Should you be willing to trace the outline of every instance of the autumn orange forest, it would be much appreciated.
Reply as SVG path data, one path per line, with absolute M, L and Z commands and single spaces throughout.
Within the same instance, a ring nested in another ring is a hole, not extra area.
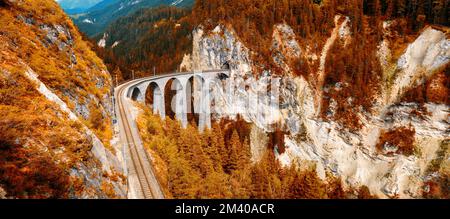
M 450 87 L 450 2 L 445 0 L 109 0 L 0 0 L 0 199 L 449 199 Z

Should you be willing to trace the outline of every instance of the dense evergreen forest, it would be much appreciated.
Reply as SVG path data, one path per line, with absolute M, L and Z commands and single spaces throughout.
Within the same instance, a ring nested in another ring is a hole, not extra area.
M 104 60 L 113 76 L 125 79 L 130 79 L 134 70 L 136 77 L 153 74 L 153 71 L 160 73 L 175 71 L 180 63 L 184 54 L 189 53 L 192 49 L 192 45 L 191 32 L 194 27 L 188 17 L 190 11 L 187 9 L 181 9 L 173 7 L 161 7 L 153 9 L 142 9 L 129 16 L 121 18 L 110 25 L 106 31 L 109 35 L 106 42 L 107 48 L 96 48 L 97 52 Z M 116 41 L 117 45 L 111 48 Z
M 279 151 L 282 143 L 276 139 L 277 132 L 270 134 L 266 153 L 256 162 L 251 160 L 250 139 L 251 125 L 242 120 L 232 121 L 222 120 L 213 124 L 213 129 L 200 133 L 193 122 L 184 130 L 178 121 L 168 118 L 162 121 L 158 115 L 153 115 L 147 107 L 143 107 L 144 112 L 138 120 L 138 124 L 145 146 L 151 151 L 158 180 L 163 188 L 167 198 L 247 198 L 258 199 L 262 198 L 275 199 L 316 199 L 331 198 L 335 199 L 350 198 L 375 198 L 364 185 L 359 188 L 344 188 L 340 180 L 328 173 L 325 180 L 319 178 L 314 168 L 306 168 L 307 164 L 300 169 L 295 165 L 288 167 L 283 167 L 275 157 L 275 151 Z
M 260 61 L 267 64 L 263 68 L 274 68 L 272 61 L 268 58 L 270 53 L 268 45 L 271 39 L 273 25 L 284 22 L 293 27 L 297 35 L 302 38 L 303 43 L 318 42 L 313 48 L 318 53 L 333 26 L 333 19 L 336 13 L 348 16 L 351 20 L 353 25 L 353 31 L 357 36 L 357 42 L 352 50 L 354 59 L 349 59 L 360 65 L 360 60 L 370 58 L 371 54 L 359 54 L 363 52 L 370 53 L 374 50 L 374 45 L 365 45 L 378 42 L 380 35 L 380 22 L 386 20 L 403 19 L 404 23 L 398 27 L 405 35 L 417 33 L 425 24 L 449 25 L 449 1 L 443 0 L 300 0 L 241 0 L 237 1 L 223 0 L 197 0 L 192 10 L 167 7 L 152 9 L 143 9 L 129 16 L 119 19 L 110 25 L 106 32 L 110 34 L 107 44 L 110 48 L 98 50 L 99 54 L 104 58 L 111 72 L 121 71 L 124 79 L 129 79 L 133 70 L 145 75 L 153 73 L 153 67 L 160 73 L 177 70 L 184 54 L 189 53 L 191 49 L 191 30 L 200 24 L 211 27 L 223 22 L 230 23 L 247 46 L 257 53 Z M 315 66 L 305 66 L 300 59 L 298 63 L 299 74 L 308 75 L 308 70 L 313 71 Z M 368 63 L 363 69 L 377 68 L 374 63 Z M 368 80 L 373 80 L 373 76 L 364 76 L 367 74 L 358 74 Z M 120 42 L 115 48 L 110 47 L 116 42 Z M 367 26 L 372 28 L 368 30 L 362 29 Z M 347 63 L 351 66 L 356 64 Z M 333 65 L 328 68 L 333 69 Z

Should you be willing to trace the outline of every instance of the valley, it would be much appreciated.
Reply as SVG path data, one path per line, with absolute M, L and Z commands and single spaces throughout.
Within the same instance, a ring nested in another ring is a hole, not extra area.
M 354 0 L 350 1 L 330 0 L 235 0 L 95 0 L 83 2 L 74 0 L 0 0 L 0 198 L 149 199 L 448 199 L 450 124 L 450 35 L 447 0 Z

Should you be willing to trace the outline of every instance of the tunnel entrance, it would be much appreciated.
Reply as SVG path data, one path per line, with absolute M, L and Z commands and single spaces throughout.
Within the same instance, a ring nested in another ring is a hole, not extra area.
M 226 70 L 230 70 L 230 65 L 228 61 L 226 61 L 226 62 L 222 64 L 221 69 Z
M 218 79 L 222 81 L 228 79 L 229 77 L 227 74 L 223 73 L 219 73 L 217 76 Z

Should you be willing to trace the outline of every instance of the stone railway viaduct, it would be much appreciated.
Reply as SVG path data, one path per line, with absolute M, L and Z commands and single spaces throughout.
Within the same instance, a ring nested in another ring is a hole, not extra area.
M 212 71 L 194 72 L 176 73 L 158 76 L 149 77 L 141 80 L 129 87 L 126 95 L 133 100 L 144 104 L 151 107 L 154 114 L 159 114 L 163 120 L 167 116 L 178 119 L 184 128 L 194 117 L 199 130 L 203 130 L 206 128 L 211 128 L 211 118 L 210 109 L 213 102 L 210 95 L 210 90 L 215 84 L 219 83 L 230 76 L 229 70 L 210 70 Z

